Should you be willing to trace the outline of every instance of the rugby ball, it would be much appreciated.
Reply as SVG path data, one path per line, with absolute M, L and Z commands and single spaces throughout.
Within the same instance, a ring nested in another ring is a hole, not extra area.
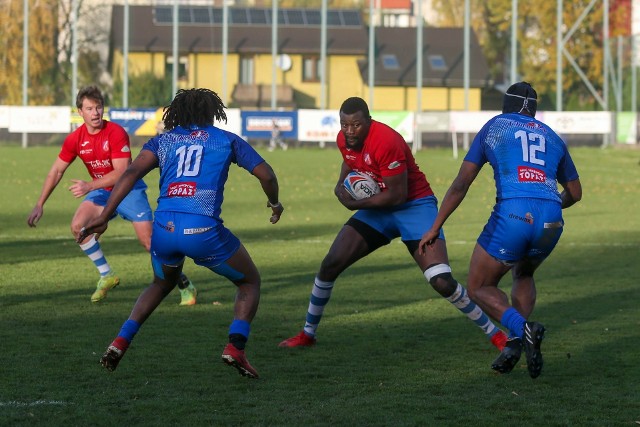
M 349 194 L 356 200 L 368 198 L 380 192 L 380 188 L 375 180 L 374 180 L 368 175 L 356 172 L 350 172 L 346 177 L 343 184 Z

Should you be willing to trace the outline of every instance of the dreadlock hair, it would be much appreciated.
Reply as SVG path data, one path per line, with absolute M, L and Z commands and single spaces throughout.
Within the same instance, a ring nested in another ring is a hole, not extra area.
M 103 106 L 104 106 L 104 99 L 102 94 L 99 88 L 95 86 L 90 86 L 80 89 L 76 98 L 76 107 L 81 110 L 82 104 L 84 99 L 87 98 L 96 102 Z
M 193 89 L 182 89 L 178 90 L 170 105 L 164 107 L 163 119 L 164 125 L 166 130 L 171 130 L 178 126 L 188 129 L 193 126 L 202 127 L 213 124 L 214 120 L 227 122 L 227 117 L 224 110 L 226 107 L 216 92 L 203 88 Z
M 356 97 L 350 97 L 345 100 L 340 108 L 340 112 L 349 115 L 357 113 L 358 111 L 362 112 L 365 118 L 370 119 L 370 114 L 368 106 L 366 102 L 362 98 Z

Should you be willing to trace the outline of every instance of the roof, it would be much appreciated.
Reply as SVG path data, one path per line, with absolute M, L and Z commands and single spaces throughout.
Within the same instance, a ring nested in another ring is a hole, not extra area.
M 416 28 L 402 28 L 380 27 L 375 29 L 376 60 L 374 70 L 374 74 L 377 86 L 416 86 L 417 35 Z M 423 29 L 422 41 L 423 45 L 423 82 L 423 86 L 437 87 L 462 87 L 464 83 L 463 67 L 464 43 L 464 33 L 463 28 L 437 28 L 429 27 Z M 490 72 L 475 35 L 471 32 L 470 43 L 470 55 L 469 86 L 474 87 L 484 87 L 490 85 Z M 368 57 L 358 61 L 363 81 L 368 84 Z
M 151 6 L 129 6 L 130 27 L 129 34 L 129 51 L 170 52 L 173 44 L 173 27 L 169 24 L 155 22 L 154 12 L 155 8 Z M 222 25 L 206 23 L 190 23 L 179 26 L 179 49 L 183 52 L 204 53 L 222 53 Z M 271 53 L 272 27 L 269 23 L 263 25 L 229 24 L 228 29 L 228 51 L 234 53 Z M 283 25 L 278 26 L 278 53 L 296 54 L 319 53 L 321 40 L 321 29 L 319 25 Z M 341 26 L 327 27 L 327 55 L 366 55 L 368 38 L 364 25 Z M 113 6 L 111 33 L 112 48 L 123 49 L 124 6 Z M 204 15 L 212 8 L 199 7 Z M 190 6 L 191 11 L 199 8 Z
M 377 86 L 416 86 L 416 28 L 377 27 L 374 32 L 377 57 L 375 68 L 375 78 Z M 423 28 L 423 85 L 434 87 L 463 87 L 463 28 L 430 28 Z M 173 34 L 172 19 L 167 18 L 167 7 L 141 6 L 129 6 L 129 52 L 172 52 Z M 220 8 L 190 6 L 180 8 L 179 49 L 182 53 L 222 53 L 222 27 L 219 23 Z M 252 9 L 229 8 L 231 15 L 240 16 L 244 14 L 262 17 L 263 23 L 239 24 L 230 23 L 228 27 L 228 53 L 271 54 L 272 30 L 270 9 Z M 368 28 L 353 17 L 354 10 L 349 10 L 349 20 L 327 27 L 327 55 L 352 55 L 364 58 L 358 61 L 363 81 L 368 83 Z M 278 54 L 320 54 L 321 32 L 320 24 L 283 24 L 278 26 Z M 471 31 L 470 50 L 470 87 L 484 87 L 489 85 L 489 71 L 475 35 Z M 116 4 L 113 8 L 111 31 L 111 49 L 123 49 L 124 6 Z M 398 68 L 386 68 L 383 63 L 393 62 L 393 56 L 397 61 Z M 433 61 L 444 65 L 444 69 L 435 69 L 430 65 Z M 304 10 L 305 14 L 314 14 L 318 10 Z M 301 9 L 295 9 L 296 20 Z M 284 21 L 279 12 L 279 22 Z

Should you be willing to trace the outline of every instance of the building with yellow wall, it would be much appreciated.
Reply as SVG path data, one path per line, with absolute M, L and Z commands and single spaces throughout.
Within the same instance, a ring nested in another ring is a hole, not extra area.
M 423 28 L 423 70 L 420 109 L 418 103 L 416 77 L 416 28 L 376 27 L 374 37 L 375 43 L 374 84 L 371 92 L 368 80 L 369 32 L 358 9 L 328 11 L 326 33 L 326 78 L 324 87 L 320 76 L 321 42 L 320 11 L 311 9 L 280 9 L 277 31 L 276 109 L 321 108 L 322 92 L 325 87 L 325 109 L 338 109 L 345 97 L 356 96 L 374 100 L 371 109 L 381 110 L 438 111 L 465 109 L 465 94 L 463 88 L 463 28 Z M 271 8 L 230 8 L 227 30 L 227 53 L 223 56 L 223 40 L 222 9 L 202 6 L 180 6 L 179 11 L 178 44 L 179 48 L 178 84 L 180 88 L 207 87 L 221 94 L 227 106 L 256 109 L 270 109 L 273 71 Z M 160 78 L 171 75 L 173 68 L 173 8 L 169 6 L 130 6 L 130 16 L 128 68 L 130 76 L 151 71 Z M 481 110 L 482 90 L 492 85 L 487 66 L 476 39 L 473 35 L 470 42 L 469 110 Z M 124 42 L 124 6 L 114 6 L 112 16 L 110 56 L 111 71 L 114 78 L 122 80 Z

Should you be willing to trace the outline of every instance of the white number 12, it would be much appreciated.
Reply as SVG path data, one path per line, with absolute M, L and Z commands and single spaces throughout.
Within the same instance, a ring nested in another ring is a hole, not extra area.
M 529 133 L 523 130 L 519 130 L 515 133 L 515 137 L 520 140 L 522 148 L 523 161 L 539 165 L 545 165 L 545 161 L 536 157 L 539 152 L 544 154 L 546 150 L 545 139 L 542 135 L 535 133 Z

